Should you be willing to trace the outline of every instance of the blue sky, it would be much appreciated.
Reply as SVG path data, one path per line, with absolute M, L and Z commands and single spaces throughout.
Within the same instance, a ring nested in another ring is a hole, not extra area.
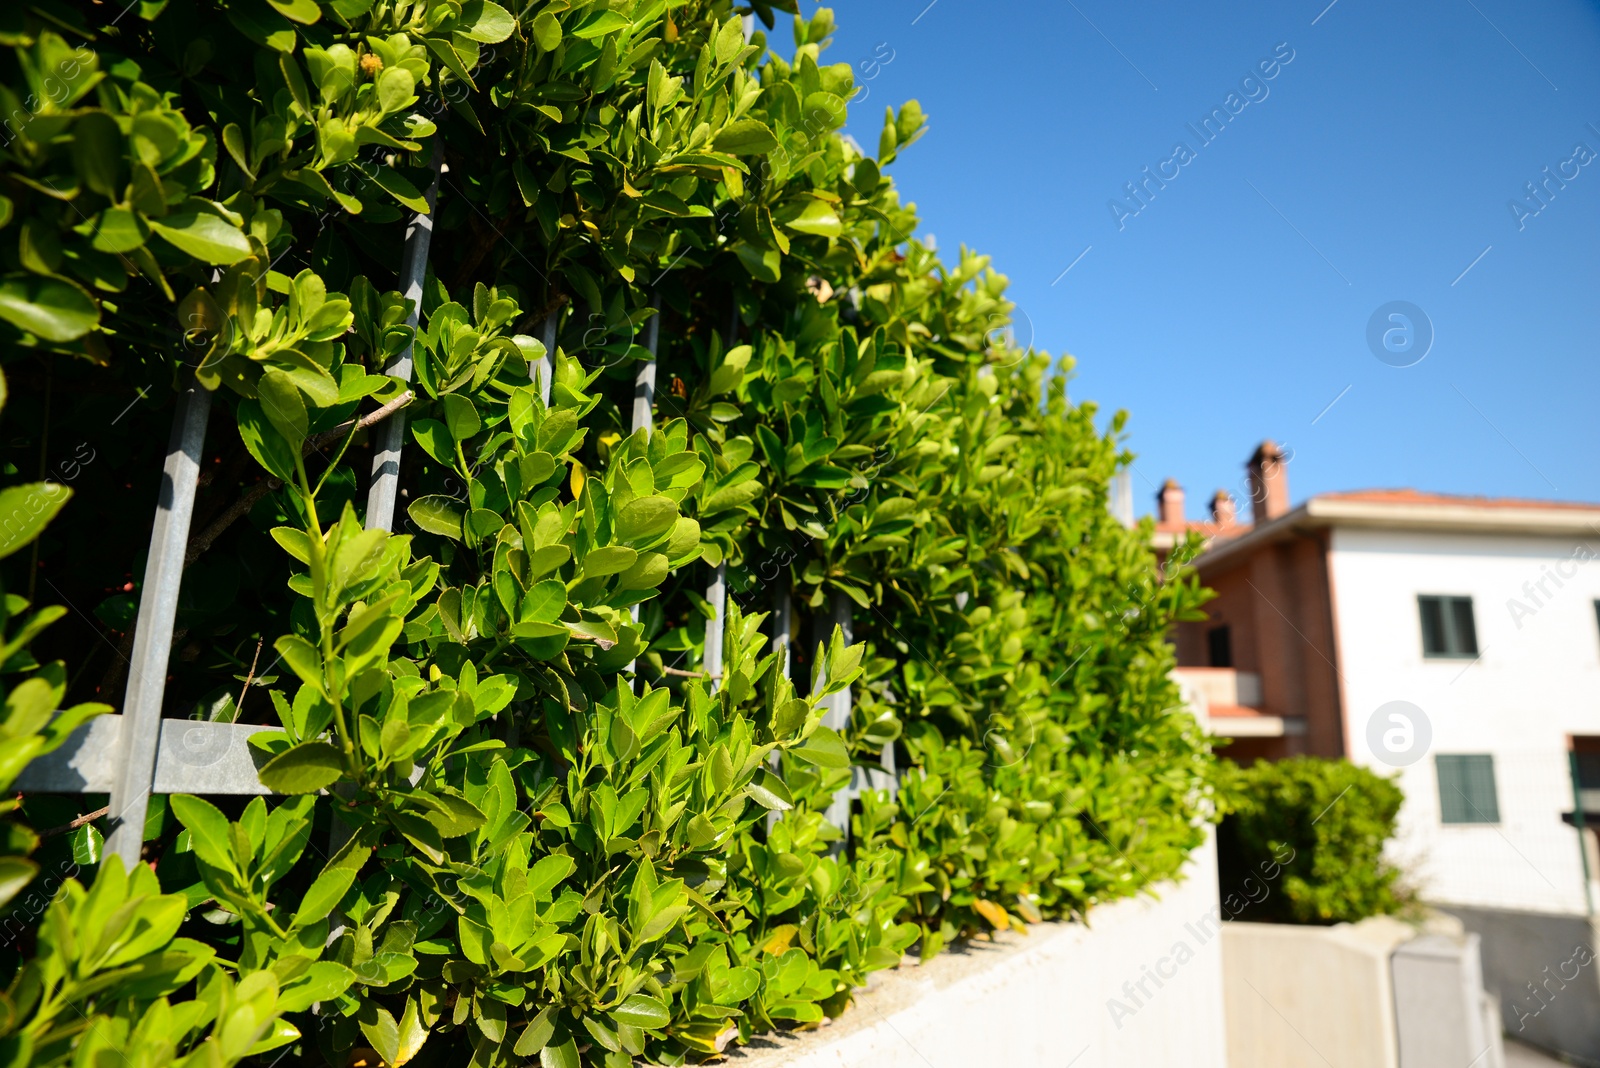
M 1264 436 L 1291 447 L 1291 496 L 1377 486 L 1600 502 L 1600 369 L 1595 342 L 1600 313 L 1600 8 L 1567 0 L 1523 6 L 1507 0 L 1438 0 L 1126 5 L 1105 0 L 844 0 L 833 5 L 840 28 L 826 59 L 852 63 L 869 93 L 848 129 L 874 152 L 884 104 L 917 98 L 930 118 L 930 130 L 891 170 L 948 257 L 963 243 L 993 256 L 1019 306 L 1019 337 L 1079 359 L 1072 396 L 1130 410 L 1136 508 L 1149 512 L 1157 485 L 1169 475 L 1185 485 L 1193 517 L 1218 486 L 1238 490 L 1245 458 Z M 1373 315 L 1396 300 L 1418 307 L 1432 328 L 1432 347 L 1414 364 L 1424 323 L 1381 319 L 1399 353 L 1380 361 L 1367 341 Z M 1228 121 L 1206 144 L 1191 127 L 1219 107 Z M 1145 169 L 1170 179 L 1131 200 L 1124 185 L 1145 180 Z M 1527 198 L 1526 184 L 1544 182 L 1550 171 L 1541 202 Z

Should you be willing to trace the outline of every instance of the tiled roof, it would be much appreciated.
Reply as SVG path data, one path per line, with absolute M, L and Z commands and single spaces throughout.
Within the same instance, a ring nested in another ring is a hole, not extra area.
M 1436 504 L 1445 506 L 1495 508 L 1590 510 L 1600 509 L 1600 504 L 1594 503 L 1457 495 L 1423 492 L 1410 488 L 1394 489 L 1369 489 L 1318 494 L 1317 498 L 1381 504 L 1414 505 Z

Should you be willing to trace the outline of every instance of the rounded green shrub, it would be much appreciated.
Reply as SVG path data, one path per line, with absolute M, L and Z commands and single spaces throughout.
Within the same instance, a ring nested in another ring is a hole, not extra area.
M 1332 924 L 1403 912 L 1411 902 L 1400 871 L 1383 853 L 1396 832 L 1396 822 L 1404 797 L 1394 780 L 1347 761 L 1302 756 L 1240 768 L 1226 762 L 1218 764 L 1219 792 L 1226 814 L 1219 829 L 1219 884 L 1224 909 L 1230 918 L 1264 922 Z

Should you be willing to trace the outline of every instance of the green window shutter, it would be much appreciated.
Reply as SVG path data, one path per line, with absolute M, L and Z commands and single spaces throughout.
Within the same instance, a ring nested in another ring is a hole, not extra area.
M 1418 604 L 1425 657 L 1474 658 L 1479 652 L 1471 597 L 1431 595 L 1418 595 Z
M 1441 822 L 1447 824 L 1487 824 L 1500 822 L 1492 754 L 1440 754 L 1435 757 L 1441 808 Z
M 1446 656 L 1446 644 L 1444 630 L 1444 616 L 1441 598 L 1433 596 L 1419 596 L 1418 600 L 1423 640 L 1423 647 L 1425 656 Z
M 1450 612 L 1451 650 L 1452 655 L 1474 657 L 1478 655 L 1478 646 L 1476 636 L 1472 601 L 1470 597 L 1445 598 Z

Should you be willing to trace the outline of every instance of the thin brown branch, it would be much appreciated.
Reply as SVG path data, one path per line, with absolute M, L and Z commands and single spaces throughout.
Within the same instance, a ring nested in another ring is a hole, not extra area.
M 249 671 L 245 680 L 239 697 L 236 703 L 233 720 L 237 723 L 242 713 L 242 703 L 255 676 L 255 672 L 259 661 L 259 657 L 264 639 L 258 639 L 258 641 Z
M 95 820 L 107 815 L 110 810 L 108 806 L 80 816 L 67 824 L 39 832 L 39 837 L 43 839 L 75 830 Z
M 237 520 L 248 513 L 263 497 L 282 486 L 281 480 L 269 478 L 254 485 L 200 532 L 192 534 L 186 550 L 184 568 L 188 568 Z M 414 392 L 406 390 L 393 400 L 365 416 L 347 421 L 307 441 L 302 449 L 304 455 L 355 430 L 368 428 L 402 409 L 414 399 Z M 110 700 L 112 692 L 122 683 L 134 644 L 136 627 L 131 625 L 124 634 L 118 649 L 118 658 L 110 665 L 98 691 L 103 700 Z
M 715 680 L 721 679 L 721 674 L 708 674 L 704 672 L 696 671 L 692 671 L 670 667 L 664 667 L 662 670 L 663 674 L 679 677 L 690 678 L 709 678 Z
M 282 486 L 282 480 L 271 478 L 255 484 L 203 530 L 191 537 L 186 553 L 184 565 L 186 569 L 201 555 L 236 521 L 251 510 L 261 498 Z M 306 441 L 301 452 L 306 455 L 356 430 L 365 429 L 387 418 L 407 405 L 415 398 L 411 390 L 406 390 L 393 400 L 365 416 L 347 421 Z
M 393 400 L 370 413 L 357 419 L 348 420 L 343 423 L 308 440 L 302 451 L 304 456 L 348 434 L 352 430 L 365 429 L 383 420 L 411 403 L 415 394 L 410 390 L 406 390 Z

